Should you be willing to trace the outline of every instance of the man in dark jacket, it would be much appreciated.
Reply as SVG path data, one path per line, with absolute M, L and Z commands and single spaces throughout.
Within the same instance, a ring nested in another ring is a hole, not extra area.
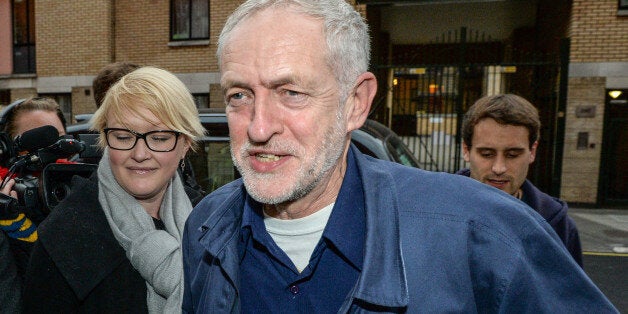
M 344 0 L 247 0 L 229 17 L 217 42 L 222 91 L 225 98 L 232 158 L 242 177 L 214 191 L 196 206 L 187 220 L 182 242 L 185 282 L 183 313 L 608 313 L 618 312 L 563 248 L 563 244 L 543 218 L 519 200 L 474 180 L 453 174 L 430 172 L 368 157 L 350 143 L 350 133 L 364 124 L 377 90 L 375 75 L 368 71 L 369 53 L 368 27 L 358 12 Z
M 540 121 L 537 109 L 529 102 L 520 96 L 509 94 L 503 94 L 480 98 L 465 114 L 462 127 L 463 146 L 464 160 L 469 162 L 470 168 L 461 170 L 457 173 L 472 178 L 499 189 L 521 200 L 535 210 L 552 226 L 575 261 L 582 267 L 582 258 L 581 245 L 575 223 L 567 214 L 568 207 L 566 202 L 542 192 L 526 179 L 529 166 L 535 159 L 540 133 Z

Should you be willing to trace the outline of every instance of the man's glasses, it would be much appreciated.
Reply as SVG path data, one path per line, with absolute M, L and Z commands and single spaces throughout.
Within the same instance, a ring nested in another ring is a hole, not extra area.
M 139 133 L 132 130 L 117 128 L 104 128 L 104 132 L 106 136 L 106 140 L 109 147 L 116 150 L 131 150 L 137 143 L 138 139 L 143 139 L 150 150 L 156 152 L 169 152 L 175 149 L 180 132 L 171 130 L 162 130 L 152 131 L 145 133 Z

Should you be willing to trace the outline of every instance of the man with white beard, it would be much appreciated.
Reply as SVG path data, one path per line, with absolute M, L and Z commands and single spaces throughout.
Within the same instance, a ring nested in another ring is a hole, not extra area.
M 243 177 L 205 196 L 187 220 L 183 243 L 185 283 L 183 309 L 184 313 L 312 313 L 377 312 L 429 313 L 520 312 L 617 312 L 563 248 L 549 225 L 526 205 L 505 194 L 469 178 L 451 174 L 433 173 L 367 157 L 350 144 L 350 133 L 365 122 L 377 89 L 376 77 L 368 71 L 370 47 L 368 29 L 360 15 L 343 0 L 249 0 L 230 16 L 219 38 L 217 52 L 231 141 L 232 159 Z M 539 252 L 552 248 L 558 253 L 549 257 Z

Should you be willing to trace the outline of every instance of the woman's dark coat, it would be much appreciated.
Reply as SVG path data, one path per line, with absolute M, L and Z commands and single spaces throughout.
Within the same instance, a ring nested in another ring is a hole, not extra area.
M 98 188 L 97 177 L 95 173 L 89 180 L 76 176 L 73 180 L 73 192 L 56 207 L 38 229 L 39 239 L 34 246 L 29 267 L 26 273 L 23 297 L 23 308 L 25 313 L 147 313 L 147 290 L 145 281 L 133 267 L 112 232 L 98 200 Z

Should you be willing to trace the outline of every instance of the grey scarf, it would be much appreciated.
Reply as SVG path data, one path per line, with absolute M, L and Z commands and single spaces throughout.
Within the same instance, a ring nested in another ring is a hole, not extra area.
M 126 252 L 126 256 L 146 281 L 147 289 L 147 304 L 150 313 L 180 313 L 183 294 L 183 269 L 180 245 L 185 222 L 192 208 L 178 174 L 170 181 L 160 208 L 160 216 L 166 227 L 165 231 L 156 229 L 151 217 L 133 196 L 128 194 L 118 183 L 113 175 L 110 165 L 108 148 L 106 148 L 98 168 L 99 190 L 99 201 L 115 237 Z

